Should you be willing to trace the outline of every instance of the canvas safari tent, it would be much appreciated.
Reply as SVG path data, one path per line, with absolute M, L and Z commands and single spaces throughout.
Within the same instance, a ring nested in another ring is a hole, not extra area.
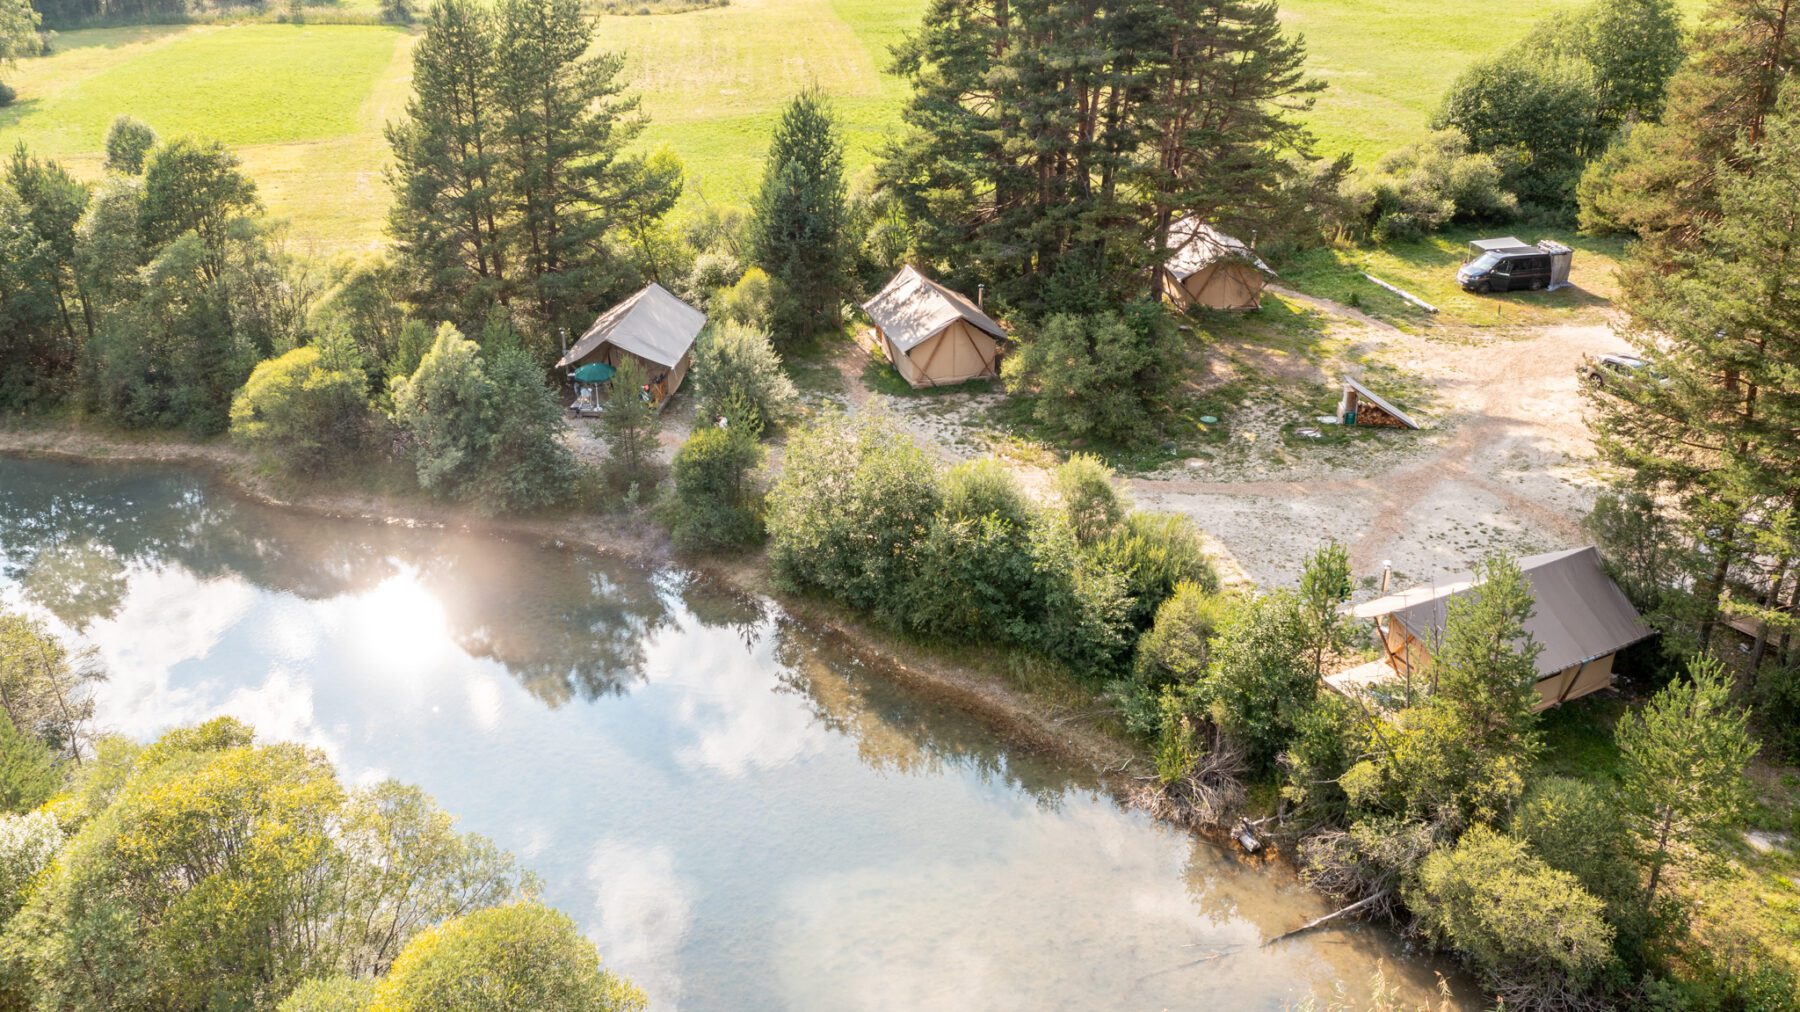
M 1001 341 L 1007 336 L 1002 328 L 966 297 L 941 285 L 908 264 L 862 307 L 873 323 L 875 339 L 902 377 L 915 388 L 949 385 L 979 379 L 991 379 L 997 377 Z
M 1276 275 L 1248 245 L 1193 217 L 1172 223 L 1167 241 L 1169 255 L 1161 270 L 1161 285 L 1164 295 L 1173 303 L 1184 310 L 1197 306 L 1216 309 L 1258 309 L 1267 279 Z
M 1653 634 L 1603 568 L 1597 549 L 1590 546 L 1522 558 L 1519 563 L 1534 596 L 1534 612 L 1524 628 L 1542 649 L 1537 660 L 1539 711 L 1611 686 L 1616 652 Z M 1479 590 L 1472 574 L 1459 574 L 1437 582 L 1373 600 L 1350 609 L 1351 616 L 1372 621 L 1383 653 L 1382 659 L 1326 679 L 1329 685 L 1341 691 L 1425 674 L 1430 655 L 1442 637 L 1450 599 Z
M 599 316 L 557 363 L 557 368 L 576 370 L 597 363 L 616 369 L 627 357 L 639 360 L 649 381 L 651 400 L 660 407 L 679 388 L 690 365 L 694 342 L 706 323 L 706 314 L 686 304 L 654 281 Z

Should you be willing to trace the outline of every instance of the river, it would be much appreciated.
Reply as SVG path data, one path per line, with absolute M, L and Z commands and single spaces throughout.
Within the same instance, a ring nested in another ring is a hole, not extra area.
M 249 502 L 183 469 L 0 458 L 0 600 L 92 645 L 109 676 L 95 691 L 100 726 L 138 739 L 222 713 L 251 722 L 262 738 L 299 740 L 325 750 L 350 785 L 391 777 L 422 786 L 467 829 L 489 836 L 543 878 L 545 900 L 571 915 L 614 967 L 646 988 L 656 1009 L 1281 1009 L 1341 982 L 1360 995 L 1377 964 L 1416 1001 L 1428 997 L 1433 971 L 1374 928 L 1325 931 L 1263 949 L 1261 942 L 1326 910 L 1286 869 L 1245 865 L 1228 852 L 1120 806 L 1087 770 L 1014 746 L 981 722 L 857 661 L 771 603 L 728 593 L 675 570 L 647 570 L 580 550 L 473 535 L 326 519 Z

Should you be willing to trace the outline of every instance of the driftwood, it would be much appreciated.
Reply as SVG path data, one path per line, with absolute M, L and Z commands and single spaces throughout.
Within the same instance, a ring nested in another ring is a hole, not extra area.
M 1340 909 L 1315 919 L 1287 932 L 1269 939 L 1261 944 L 1265 947 L 1325 925 L 1337 919 L 1357 912 L 1387 898 L 1390 891 L 1386 889 Z

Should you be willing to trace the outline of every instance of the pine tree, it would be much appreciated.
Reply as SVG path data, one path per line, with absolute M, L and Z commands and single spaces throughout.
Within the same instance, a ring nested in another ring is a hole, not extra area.
M 1774 110 L 1780 86 L 1800 65 L 1800 31 L 1792 24 L 1800 14 L 1800 0 L 1719 0 L 1707 12 L 1696 35 L 1692 56 L 1670 81 L 1660 123 L 1641 124 L 1586 172 L 1579 191 L 1582 228 L 1591 231 L 1629 231 L 1670 250 L 1693 247 L 1705 223 L 1718 216 L 1719 173 L 1744 166 L 1745 151 L 1761 144 L 1766 120 Z
M 756 198 L 752 256 L 772 280 L 772 324 L 778 338 L 808 339 L 837 329 L 839 313 L 849 290 L 846 186 L 843 174 L 843 149 L 828 102 L 816 87 L 796 95 L 786 107 L 772 139 L 761 190 Z
M 1729 685 L 1718 662 L 1701 660 L 1690 665 L 1689 676 L 1658 693 L 1644 708 L 1621 721 L 1614 733 L 1622 762 L 1620 801 L 1641 862 L 1648 871 L 1643 900 L 1646 909 L 1654 905 L 1666 866 L 1702 864 L 1713 842 L 1734 826 L 1751 799 L 1744 772 L 1756 749 L 1746 730 L 1747 714 L 1730 703 Z
M 896 70 L 912 82 L 914 93 L 902 115 L 909 129 L 887 152 L 879 169 L 880 184 L 897 195 L 917 230 L 917 251 L 925 261 L 960 264 L 1009 303 L 1034 312 L 1091 312 L 1146 289 L 1170 221 L 1193 213 L 1244 231 L 1281 217 L 1273 209 L 1310 141 L 1286 114 L 1304 106 L 1313 87 L 1301 76 L 1302 48 L 1281 33 L 1274 5 L 1253 0 L 1122 0 L 1051 3 L 1044 0 L 935 0 L 920 31 L 897 49 Z
M 399 258 L 416 274 L 416 301 L 425 313 L 468 323 L 481 319 L 488 304 L 509 299 L 503 228 L 506 196 L 502 175 L 501 112 L 496 94 L 495 19 L 489 8 L 472 0 L 442 0 L 430 10 L 423 37 L 414 50 L 414 93 L 404 121 L 390 125 L 386 133 L 396 161 L 389 175 L 396 199 L 388 221 Z
M 1536 659 L 1543 649 L 1525 629 L 1535 610 L 1531 588 L 1515 559 L 1495 554 L 1476 567 L 1478 585 L 1468 593 L 1452 597 L 1447 605 L 1442 641 L 1434 646 L 1428 671 L 1434 698 L 1451 707 L 1472 735 L 1489 744 L 1531 740 L 1534 708 L 1538 701 Z
M 607 475 L 616 488 L 627 489 L 635 486 L 640 490 L 648 489 L 657 479 L 655 464 L 658 445 L 659 418 L 655 405 L 642 392 L 648 378 L 643 367 L 635 358 L 626 356 L 621 361 L 611 382 L 611 393 L 601 418 L 601 426 L 608 444 Z
M 604 242 L 605 235 L 638 200 L 644 179 L 641 161 L 622 154 L 643 130 L 636 97 L 626 97 L 620 77 L 624 63 L 620 53 L 588 54 L 594 31 L 578 0 L 504 0 L 498 11 L 496 94 L 501 107 L 506 199 L 511 223 L 508 230 L 523 288 L 530 296 L 539 326 L 545 332 L 558 325 L 579 330 L 596 301 L 614 296 L 637 280 Z M 660 219 L 679 195 L 679 178 L 652 186 L 658 205 L 649 211 Z
M 1800 407 L 1800 305 L 1789 281 L 1800 268 L 1800 211 L 1793 198 L 1800 189 L 1800 87 L 1788 86 L 1758 145 L 1746 139 L 1736 156 L 1742 168 L 1716 176 L 1718 216 L 1699 225 L 1691 251 L 1667 259 L 1639 257 L 1624 272 L 1629 339 L 1650 363 L 1655 380 L 1610 388 L 1593 396 L 1600 447 L 1606 459 L 1630 471 L 1635 484 L 1674 505 L 1669 518 L 1692 547 L 1693 571 L 1684 578 L 1669 573 L 1668 584 L 1691 587 L 1690 613 L 1669 615 L 1692 645 L 1705 649 L 1718 620 L 1723 592 L 1734 575 L 1756 586 L 1767 604 L 1776 606 L 1800 555 L 1794 532 L 1800 517 Z M 1792 625 L 1793 615 L 1770 606 L 1768 620 Z

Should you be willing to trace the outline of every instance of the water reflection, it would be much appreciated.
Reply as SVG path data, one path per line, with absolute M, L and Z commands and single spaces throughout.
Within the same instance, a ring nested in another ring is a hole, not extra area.
M 548 900 L 575 916 L 616 966 L 648 988 L 658 1008 L 886 1008 L 1199 1007 L 1277 1008 L 1341 977 L 1360 984 L 1392 942 L 1378 933 L 1333 934 L 1262 950 L 1261 939 L 1323 912 L 1287 875 L 1239 867 L 1216 849 L 1118 808 L 1085 773 L 1005 745 L 982 724 L 862 665 L 828 637 L 762 603 L 677 573 L 647 573 L 576 551 L 437 532 L 332 522 L 238 502 L 177 471 L 0 460 L 0 596 L 88 636 L 111 671 L 97 704 L 101 722 L 138 737 L 222 712 L 248 719 L 266 735 L 323 747 L 353 783 L 390 775 L 422 786 L 471 827 L 517 853 L 546 879 Z M 1392 967 L 1413 989 L 1429 982 L 1424 967 L 1402 960 Z

